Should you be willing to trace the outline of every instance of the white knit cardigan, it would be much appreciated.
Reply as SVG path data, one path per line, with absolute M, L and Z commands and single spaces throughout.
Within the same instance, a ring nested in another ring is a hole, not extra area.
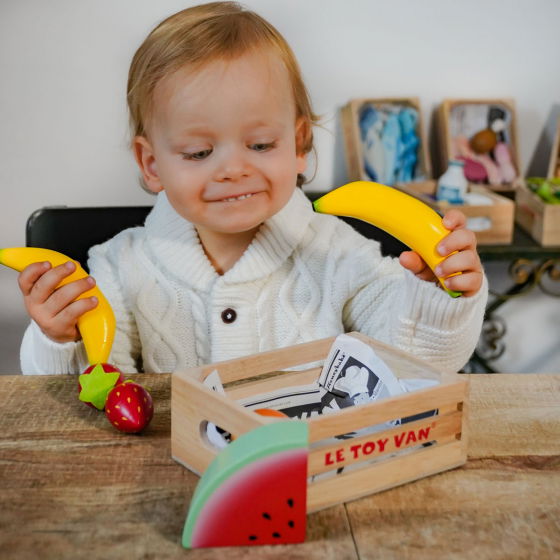
M 89 267 L 99 286 L 113 307 L 117 320 L 117 330 L 110 361 L 125 372 L 166 372 L 242 356 L 356 330 L 425 359 L 447 371 L 457 371 L 466 363 L 478 340 L 487 298 L 487 281 L 475 297 L 453 299 L 430 282 L 421 281 L 400 266 L 398 260 L 381 256 L 379 244 L 360 235 L 338 218 L 316 214 L 304 194 L 297 188 L 288 204 L 278 213 L 262 225 L 252 243 L 234 266 L 223 275 L 217 273 L 206 256 L 193 226 L 174 211 L 164 193 L 160 193 L 144 227 L 127 229 L 109 241 L 90 250 Z M 59 344 L 48 339 L 32 320 L 24 336 L 21 351 L 22 372 L 28 374 L 79 373 L 87 366 L 83 342 Z M 234 322 L 224 322 L 222 315 L 225 309 L 235 310 Z

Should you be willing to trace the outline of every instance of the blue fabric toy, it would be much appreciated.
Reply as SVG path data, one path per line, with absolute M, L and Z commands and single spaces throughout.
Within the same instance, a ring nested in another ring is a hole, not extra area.
M 418 112 L 413 108 L 405 106 L 391 105 L 376 107 L 370 104 L 366 104 L 362 108 L 359 115 L 359 123 L 363 152 L 363 162 L 365 172 L 370 179 L 390 186 L 398 182 L 409 182 L 414 180 L 418 156 L 419 138 L 416 132 L 418 120 Z
M 416 110 L 412 108 L 403 108 L 399 114 L 399 121 L 401 129 L 401 142 L 403 147 L 400 159 L 400 168 L 397 177 L 397 181 L 404 182 L 408 182 L 412 181 L 417 161 L 417 152 L 419 144 L 419 139 L 416 133 L 416 126 L 418 118 L 418 114 Z
M 383 127 L 383 122 L 378 113 L 371 105 L 366 105 L 360 114 L 360 123 L 359 121 L 364 157 L 364 168 L 366 173 L 372 181 L 379 181 L 384 169 L 385 159 L 381 138 L 381 134 Z

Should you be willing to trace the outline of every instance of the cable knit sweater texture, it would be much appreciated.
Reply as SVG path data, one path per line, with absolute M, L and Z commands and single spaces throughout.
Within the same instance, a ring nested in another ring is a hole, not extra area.
M 314 212 L 305 194 L 297 188 L 286 207 L 262 225 L 252 243 L 234 266 L 223 275 L 217 273 L 206 256 L 193 226 L 174 211 L 164 193 L 160 193 L 144 227 L 127 229 L 105 243 L 91 249 L 88 262 L 91 273 L 113 307 L 117 321 L 117 330 L 110 361 L 125 372 L 168 372 L 318 339 L 356 330 L 427 360 L 447 371 L 457 371 L 467 362 L 479 337 L 487 296 L 487 281 L 475 297 L 454 299 L 431 283 L 419 280 L 392 258 L 382 257 L 379 244 L 362 236 L 341 220 Z M 60 344 L 50 341 L 32 321 L 24 336 L 21 351 L 22 372 L 28 374 L 81 373 L 87 365 L 83 342 Z M 236 319 L 228 324 L 221 317 L 225 309 L 235 309 Z

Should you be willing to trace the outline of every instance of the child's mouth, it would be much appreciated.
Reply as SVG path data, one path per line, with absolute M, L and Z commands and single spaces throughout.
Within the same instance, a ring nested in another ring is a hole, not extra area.
M 222 202 L 230 202 L 243 200 L 252 197 L 254 193 L 246 193 L 248 194 L 244 194 L 234 197 L 230 197 L 219 200 Z

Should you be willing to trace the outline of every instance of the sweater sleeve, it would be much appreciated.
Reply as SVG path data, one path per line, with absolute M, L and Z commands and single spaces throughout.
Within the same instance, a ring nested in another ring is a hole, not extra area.
M 35 322 L 31 321 L 24 334 L 20 351 L 20 358 L 21 370 L 23 374 L 41 375 L 82 373 L 88 364 L 84 346 L 82 342 L 57 343 L 49 339 Z
M 351 298 L 347 301 L 344 311 L 345 328 L 362 332 L 424 359 L 446 371 L 458 371 L 468 360 L 474 350 L 480 334 L 488 293 L 488 285 L 485 277 L 480 291 L 472 297 L 452 298 L 433 283 L 421 280 L 400 265 L 397 259 L 380 257 L 376 247 L 373 251 L 365 245 L 356 254 Z

